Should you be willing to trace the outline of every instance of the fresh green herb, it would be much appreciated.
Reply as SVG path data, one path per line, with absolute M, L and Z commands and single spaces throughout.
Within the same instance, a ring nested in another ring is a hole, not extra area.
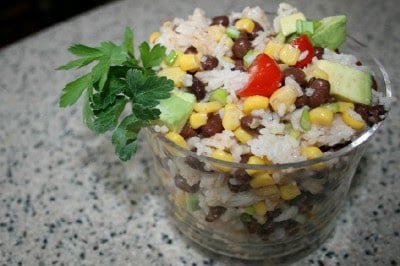
M 173 81 L 157 76 L 154 68 L 160 65 L 165 56 L 166 48 L 158 44 L 151 47 L 148 43 L 144 42 L 139 45 L 140 58 L 136 58 L 134 52 L 133 30 L 126 27 L 124 38 L 121 44 L 117 45 L 110 41 L 101 43 L 100 47 L 92 47 L 81 44 L 74 44 L 67 50 L 79 58 L 57 68 L 59 70 L 67 70 L 84 67 L 90 64 L 95 63 L 89 72 L 68 83 L 63 89 L 59 102 L 60 107 L 67 107 L 76 103 L 84 93 L 83 108 L 83 119 L 86 125 L 97 134 L 113 130 L 112 140 L 116 153 L 120 159 L 125 161 L 130 159 L 137 149 L 137 139 L 140 129 L 148 125 L 153 121 L 159 119 L 160 111 L 157 106 L 161 100 L 169 98 L 174 86 Z M 130 112 L 123 112 L 130 103 Z

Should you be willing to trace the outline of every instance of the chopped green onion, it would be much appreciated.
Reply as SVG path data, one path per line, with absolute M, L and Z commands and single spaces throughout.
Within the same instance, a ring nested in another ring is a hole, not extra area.
M 221 88 L 217 88 L 219 89 L 212 91 L 209 97 L 209 101 L 215 101 L 219 102 L 222 106 L 225 106 L 227 102 L 227 99 L 228 93 L 225 89 Z
M 227 35 L 228 36 L 233 39 L 237 39 L 240 35 L 240 31 L 234 28 L 230 27 L 228 27 L 225 32 Z
M 303 130 L 307 131 L 311 130 L 311 125 L 309 115 L 309 111 L 308 109 L 304 109 L 302 112 L 300 119 L 300 125 Z
M 178 56 L 177 52 L 175 50 L 171 50 L 171 51 L 165 58 L 165 60 L 166 64 L 170 66 L 174 64 Z
M 299 34 L 305 34 L 303 33 L 313 34 L 315 29 L 313 21 L 297 20 L 296 23 L 296 32 Z
M 247 213 L 242 213 L 240 216 L 240 220 L 245 223 L 248 223 L 252 221 L 253 220 L 252 215 L 251 215 Z
M 289 135 L 295 139 L 298 139 L 300 137 L 301 133 L 300 131 L 293 129 L 292 128 L 289 132 Z
M 254 60 L 257 56 L 258 54 L 253 51 L 254 50 L 250 50 L 244 55 L 243 59 L 244 65 L 245 67 L 249 67 Z
M 192 212 L 200 209 L 199 202 L 199 200 L 198 193 L 186 193 L 186 207 L 188 211 Z
M 244 213 L 251 215 L 255 215 L 255 213 L 256 213 L 254 208 L 251 204 L 251 206 L 247 206 L 244 210 Z
M 340 106 L 338 102 L 336 102 L 332 103 L 324 104 L 323 107 L 328 109 L 335 113 L 339 112 L 340 108 Z

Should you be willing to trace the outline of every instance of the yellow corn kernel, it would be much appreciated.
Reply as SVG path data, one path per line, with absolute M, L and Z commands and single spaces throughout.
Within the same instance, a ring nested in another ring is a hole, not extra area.
M 279 53 L 279 59 L 284 63 L 290 66 L 295 65 L 297 62 L 300 56 L 300 51 L 299 49 L 288 44 L 284 44 L 282 48 Z
M 226 104 L 224 108 L 224 115 L 222 120 L 222 124 L 224 128 L 224 129 L 233 131 L 237 129 L 240 125 L 240 117 L 242 116 L 242 112 L 241 111 L 236 104 Z
M 189 122 L 190 126 L 194 129 L 198 129 L 199 128 L 207 123 L 208 117 L 206 113 L 192 113 L 189 118 Z
M 222 106 L 221 103 L 220 103 L 216 101 L 213 101 L 209 102 L 199 102 L 194 104 L 194 110 L 197 112 L 202 113 L 206 113 L 206 114 L 215 112 L 219 110 Z
M 223 58 L 225 62 L 230 63 L 234 63 L 235 61 L 231 58 L 227 56 L 224 56 Z
M 254 30 L 255 24 L 252 19 L 247 18 L 243 18 L 236 21 L 235 26 L 238 30 L 248 32 L 246 33 L 250 33 Z
M 312 146 L 301 147 L 301 154 L 305 156 L 309 160 L 317 158 L 323 156 L 323 153 L 318 147 Z M 318 171 L 324 169 L 324 163 L 322 162 L 311 165 L 311 168 Z
M 274 40 L 269 42 L 268 42 L 264 50 L 264 53 L 268 55 L 271 58 L 277 60 L 279 60 L 279 54 L 284 45 L 284 44 Z
M 234 160 L 233 156 L 229 153 L 225 151 L 220 149 L 217 149 L 212 152 L 211 157 L 220 160 L 230 162 L 234 162 Z M 229 167 L 217 164 L 213 164 L 214 167 L 221 170 L 221 171 L 228 172 L 232 169 Z
M 281 116 L 282 116 L 288 112 L 290 108 L 295 102 L 298 95 L 298 93 L 295 87 L 291 85 L 288 84 L 275 91 L 271 96 L 269 100 L 271 106 L 274 110 L 276 112 Z
M 273 185 L 275 184 L 275 182 L 271 175 L 269 173 L 265 172 L 261 172 L 256 174 L 255 174 L 251 180 L 250 181 L 250 186 L 253 188 L 258 188 Z
M 313 146 L 306 146 L 301 148 L 301 154 L 307 157 L 308 161 L 309 160 L 319 157 L 323 156 L 323 152 L 317 147 Z
M 251 134 L 246 131 L 241 127 L 238 127 L 234 132 L 235 137 L 243 144 L 247 144 L 247 142 L 251 140 L 254 137 Z
M 158 72 L 158 76 L 164 76 L 167 78 L 171 80 L 173 80 L 175 86 L 177 87 L 181 87 L 185 84 L 183 84 L 183 80 L 186 74 L 185 70 L 184 72 L 180 67 L 169 67 L 163 69 Z
M 346 111 L 342 113 L 342 118 L 344 123 L 349 126 L 356 130 L 361 130 L 365 127 L 366 123 L 365 122 L 359 114 L 354 111 L 349 109 L 349 110 Z
M 350 109 L 350 110 L 354 110 L 355 108 L 354 104 L 350 102 L 346 102 L 340 101 L 338 102 L 339 104 L 339 112 L 343 113 Z
M 249 157 L 247 164 L 251 165 L 252 164 L 265 164 L 265 160 L 262 158 L 254 155 Z M 247 169 L 245 170 L 247 173 L 247 174 L 251 175 L 251 176 L 262 171 L 263 170 Z
M 321 107 L 319 107 L 312 109 L 309 113 L 309 118 L 311 123 L 314 124 L 325 126 L 329 126 L 332 124 L 334 116 L 334 114 L 330 109 Z
M 261 196 L 268 197 L 269 199 L 278 198 L 279 198 L 280 194 L 280 191 L 277 185 L 268 185 L 270 186 L 265 186 L 258 189 L 257 190 L 257 194 Z
M 255 95 L 256 96 L 251 96 L 245 99 L 243 103 L 243 111 L 245 114 L 249 114 L 250 113 L 254 110 L 259 109 L 268 109 L 269 104 L 269 100 L 268 98 L 263 96 Z
M 187 71 L 192 72 L 196 71 L 200 68 L 201 64 L 199 58 L 196 54 L 182 54 L 182 55 L 178 57 L 179 65 L 179 66 L 183 71 Z
M 231 50 L 234 44 L 234 42 L 231 38 L 226 35 L 224 35 L 221 39 L 219 44 L 223 43 L 221 48 L 227 51 L 227 50 Z
M 188 146 L 184 138 L 179 134 L 171 131 L 172 132 L 169 132 L 165 135 L 166 137 L 177 145 L 184 148 L 188 148 Z
M 150 35 L 149 40 L 149 42 L 152 44 L 156 43 L 155 42 L 160 36 L 161 35 L 160 32 L 154 32 Z
M 301 193 L 296 183 L 297 182 L 292 182 L 292 183 L 284 185 L 280 185 L 279 187 L 281 198 L 284 200 L 290 200 L 296 197 L 301 194 Z
M 314 65 L 311 65 L 306 72 L 306 80 L 309 81 L 312 77 L 326 80 L 330 79 L 327 73 L 321 69 Z
M 259 216 L 263 216 L 267 213 L 268 209 L 264 201 L 260 201 L 258 202 L 253 204 L 254 210 L 255 210 L 255 214 Z
M 226 30 L 226 28 L 224 26 L 220 25 L 213 25 L 208 27 L 208 33 L 209 37 L 217 42 L 219 42 L 224 35 Z

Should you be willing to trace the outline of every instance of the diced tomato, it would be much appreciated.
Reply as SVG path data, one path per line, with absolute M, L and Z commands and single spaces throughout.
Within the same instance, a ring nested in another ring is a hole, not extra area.
M 311 63 L 312 59 L 314 56 L 314 49 L 312 44 L 307 35 L 303 34 L 290 41 L 289 43 L 290 45 L 299 49 L 302 57 L 305 52 L 306 56 L 301 60 L 299 60 L 295 66 L 300 68 L 305 66 Z
M 248 68 L 248 72 L 250 75 L 248 83 L 244 88 L 237 93 L 239 97 L 246 97 L 256 95 L 270 97 L 274 91 L 278 89 L 280 85 L 282 78 L 282 73 L 277 63 L 266 54 L 259 54 L 254 60 Z

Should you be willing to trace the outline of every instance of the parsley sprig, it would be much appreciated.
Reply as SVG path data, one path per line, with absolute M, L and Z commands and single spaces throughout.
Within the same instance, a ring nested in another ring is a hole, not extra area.
M 152 47 L 146 42 L 142 42 L 139 46 L 140 57 L 135 57 L 134 48 L 133 30 L 127 26 L 122 44 L 117 45 L 110 41 L 102 42 L 99 47 L 92 47 L 81 44 L 74 44 L 67 50 L 79 58 L 57 68 L 59 70 L 65 70 L 78 69 L 95 63 L 89 72 L 68 83 L 63 89 L 59 102 L 60 107 L 66 107 L 74 105 L 83 94 L 83 118 L 86 125 L 97 134 L 113 131 L 111 140 L 120 159 L 125 161 L 130 159 L 137 149 L 137 139 L 140 129 L 148 125 L 153 121 L 159 119 L 160 111 L 157 107 L 160 100 L 169 98 L 174 86 L 172 81 L 164 77 L 158 77 L 154 68 L 160 65 L 165 56 L 166 48 L 161 45 L 157 44 Z M 130 105 L 130 112 L 124 112 L 128 104 Z

